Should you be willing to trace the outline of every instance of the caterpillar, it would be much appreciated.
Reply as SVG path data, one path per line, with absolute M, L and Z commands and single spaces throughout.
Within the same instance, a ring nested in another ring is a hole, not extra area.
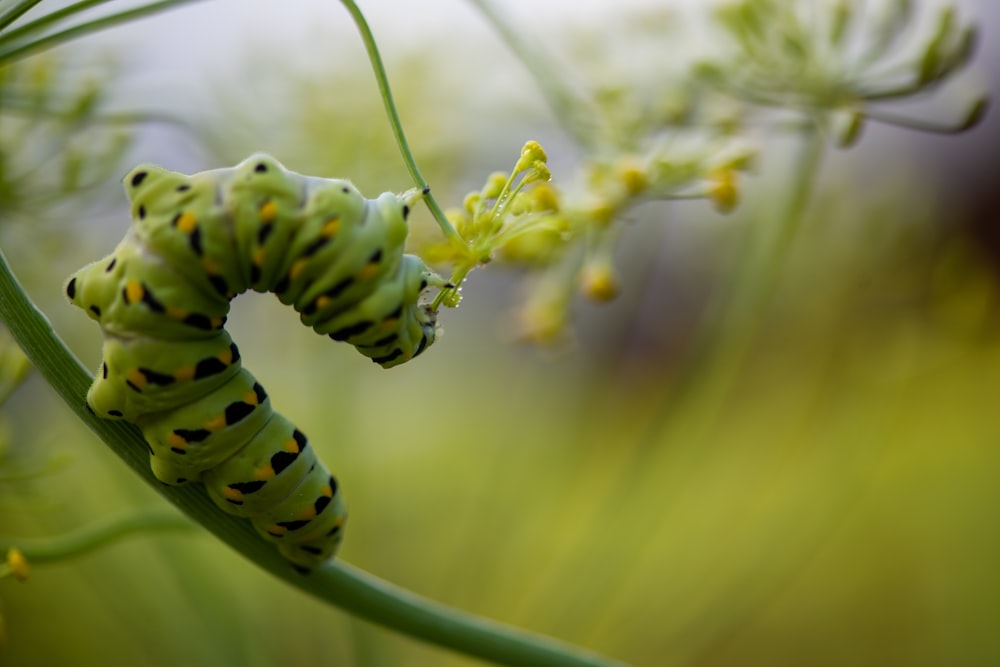
M 386 369 L 416 358 L 436 340 L 436 313 L 420 299 L 425 289 L 451 287 L 416 256 L 403 254 L 410 206 L 426 193 L 415 191 L 366 199 L 349 181 L 306 176 L 291 172 L 270 156 L 256 153 L 234 167 L 185 175 L 146 163 L 133 168 L 123 179 L 133 222 L 113 253 L 78 270 L 65 284 L 66 297 L 100 325 L 103 335 L 103 358 L 87 397 L 88 406 L 99 417 L 129 421 L 140 428 L 149 450 L 152 472 L 165 485 L 203 482 L 208 495 L 223 512 L 246 518 L 298 570 L 305 573 L 333 556 L 342 540 L 346 511 L 338 485 L 300 430 L 273 408 L 266 391 L 242 365 L 238 348 L 224 328 L 231 299 L 245 291 L 271 292 L 298 312 L 303 323 L 335 340 L 345 341 Z

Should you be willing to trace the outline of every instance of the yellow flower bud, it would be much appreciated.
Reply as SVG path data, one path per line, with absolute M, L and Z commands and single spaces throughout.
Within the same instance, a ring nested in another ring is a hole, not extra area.
M 474 214 L 483 196 L 478 192 L 471 192 L 463 199 L 463 209 L 470 214 Z
M 706 194 L 720 213 L 728 213 L 734 208 L 738 200 L 738 190 L 735 180 L 735 172 L 730 169 L 724 169 L 717 172 L 713 178 L 713 182 L 709 187 Z
M 600 199 L 593 202 L 587 211 L 590 218 L 600 226 L 607 226 L 613 220 L 616 210 L 615 206 L 609 201 L 604 199 Z
M 531 190 L 530 195 L 533 202 L 532 210 L 539 211 L 546 211 L 557 212 L 559 209 L 559 195 L 550 185 L 542 183 L 537 185 Z
M 523 146 L 520 157 L 515 166 L 515 173 L 531 168 L 536 162 L 547 163 L 547 156 L 541 145 L 535 141 L 528 141 Z
M 620 290 L 620 284 L 616 273 L 610 262 L 601 260 L 599 261 L 591 262 L 584 266 L 579 277 L 581 291 L 592 300 L 600 302 L 612 301 L 618 294 Z
M 482 193 L 483 197 L 488 198 L 496 198 L 500 195 L 508 180 L 508 176 L 500 172 L 493 172 L 488 178 L 483 188 Z
M 638 160 L 633 157 L 625 157 L 618 161 L 615 167 L 617 178 L 630 196 L 636 196 L 645 190 L 649 185 L 649 180 L 646 171 Z
M 7 566 L 16 579 L 20 581 L 24 581 L 28 578 L 30 569 L 29 563 L 21 551 L 13 547 L 8 550 L 7 557 Z

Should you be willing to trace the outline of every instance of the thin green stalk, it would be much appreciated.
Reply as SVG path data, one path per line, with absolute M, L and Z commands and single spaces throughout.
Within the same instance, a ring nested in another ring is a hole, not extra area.
M 85 0 L 62 8 L 43 15 L 33 21 L 4 32 L 0 36 L 0 42 L 14 41 L 38 32 L 67 18 L 114 0 Z M 2 25 L 8 26 L 9 22 Z M 22 14 L 17 14 L 16 18 Z
M 0 39 L 0 62 L 10 62 L 50 48 L 65 42 L 97 32 L 116 25 L 129 22 L 175 8 L 181 5 L 204 0 L 161 0 L 149 4 L 85 22 L 58 32 L 38 37 L 30 37 L 26 43 L 4 45 L 5 39 Z
M 428 184 L 418 167 L 405 135 L 388 81 L 388 77 L 374 37 L 364 16 L 353 0 L 340 0 L 351 16 L 355 23 L 367 52 L 385 108 L 392 131 L 404 162 L 416 187 L 425 192 L 425 203 L 446 237 L 461 245 L 465 242 L 449 221 L 433 195 Z
M 545 97 L 550 107 L 563 126 L 569 131 L 577 144 L 591 152 L 599 152 L 609 135 L 603 124 L 601 115 L 590 97 L 579 94 L 570 86 L 571 76 L 565 71 L 559 71 L 537 45 L 533 39 L 527 39 L 505 19 L 489 0 L 468 0 L 471 4 L 479 10 L 536 80 L 540 91 Z
M 65 346 L 42 313 L 32 303 L 11 272 L 5 257 L 0 251 L 0 317 L 38 371 L 81 420 L 105 442 L 131 469 L 166 499 L 255 564 L 309 594 L 356 615 L 430 643 L 501 664 L 544 667 L 618 667 L 622 664 L 579 648 L 451 609 L 389 584 L 337 560 L 305 576 L 296 574 L 276 550 L 255 534 L 249 522 L 219 511 L 198 484 L 170 488 L 154 478 L 148 464 L 148 450 L 139 431 L 127 422 L 101 420 L 91 413 L 84 399 L 92 378 Z
M 43 0 L 23 0 L 16 4 L 6 11 L 0 14 L 0 30 L 11 24 Z
M 21 551 L 32 565 L 40 563 L 53 562 L 75 557 L 93 550 L 129 535 L 149 531 L 176 530 L 189 530 L 197 525 L 174 510 L 161 507 L 154 507 L 115 516 L 105 517 L 68 533 L 48 538 L 17 539 L 6 537 L 0 537 L 0 553 L 14 547 Z
M 760 220 L 748 230 L 747 239 L 734 271 L 725 282 L 731 287 L 712 308 L 706 322 L 707 330 L 700 336 L 699 351 L 694 352 L 689 371 L 683 381 L 689 386 L 677 393 L 688 396 L 699 405 L 694 432 L 704 436 L 719 414 L 738 374 L 743 370 L 772 296 L 790 247 L 798 231 L 824 154 L 825 137 L 816 123 L 802 126 L 797 156 L 789 171 L 792 176 L 783 209 L 774 219 Z

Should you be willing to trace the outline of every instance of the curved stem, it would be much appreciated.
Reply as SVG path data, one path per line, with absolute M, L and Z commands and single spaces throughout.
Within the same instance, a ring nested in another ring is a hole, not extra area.
M 425 203 L 446 237 L 459 244 L 465 243 L 447 218 L 431 192 L 428 184 L 420 171 L 410 148 L 395 105 L 384 66 L 373 35 L 362 13 L 353 0 L 340 0 L 353 19 L 364 43 L 385 108 L 392 131 L 404 162 L 416 187 L 425 192 Z
M 60 12 L 42 17 L 34 22 L 0 35 L 0 62 L 8 62 L 22 58 L 71 40 L 120 24 L 125 23 L 186 4 L 204 0 L 161 0 L 81 23 L 58 32 L 40 36 L 34 34 L 55 21 L 51 17 L 56 16 L 56 21 L 83 10 L 79 5 L 96 5 L 102 2 L 85 2 L 71 7 L 64 11 L 74 10 L 68 14 Z M 24 36 L 26 41 L 17 44 L 18 38 Z
M 8 537 L 0 538 L 0 552 L 16 546 L 32 565 L 39 563 L 52 562 L 74 557 L 98 548 L 130 534 L 148 531 L 173 530 L 185 530 L 193 528 L 197 525 L 175 511 L 159 507 L 153 507 L 116 516 L 103 518 L 71 532 L 48 538 L 17 539 Z
M 563 643 L 460 612 L 417 596 L 336 560 L 306 576 L 296 575 L 276 550 L 256 535 L 249 522 L 220 512 L 197 484 L 170 488 L 157 481 L 150 470 L 146 445 L 136 427 L 123 422 L 101 420 L 91 413 L 84 398 L 92 379 L 20 287 L 0 251 L 0 317 L 35 367 L 79 418 L 107 444 L 131 469 L 166 499 L 255 564 L 309 594 L 369 620 L 435 644 L 501 664 L 564 667 L 609 667 L 622 664 Z

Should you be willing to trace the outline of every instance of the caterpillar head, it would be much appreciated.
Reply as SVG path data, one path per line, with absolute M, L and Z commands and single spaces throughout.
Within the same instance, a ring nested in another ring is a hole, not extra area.
M 123 180 L 126 195 L 131 205 L 131 217 L 136 220 L 144 220 L 148 215 L 166 212 L 174 210 L 185 197 L 185 193 L 191 188 L 189 176 L 168 170 L 162 167 L 148 163 L 144 163 L 137 166 L 127 173 Z

